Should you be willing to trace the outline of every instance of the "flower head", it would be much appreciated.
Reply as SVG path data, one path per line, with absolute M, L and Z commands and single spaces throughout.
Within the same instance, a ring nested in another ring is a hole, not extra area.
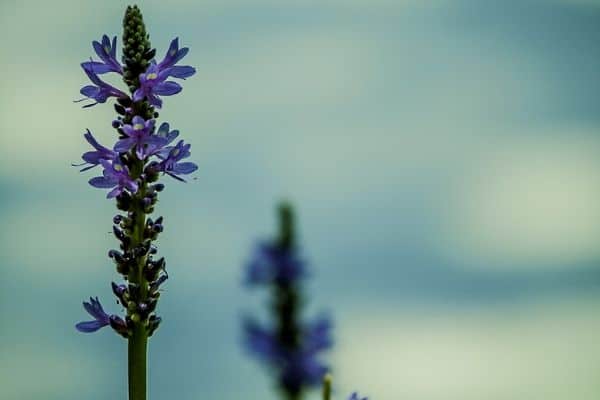
M 151 155 L 156 155 L 163 160 L 168 157 L 168 155 L 172 148 L 166 146 L 172 143 L 179 135 L 179 130 L 174 130 L 170 131 L 170 126 L 168 122 L 163 122 L 157 130 L 155 135 L 163 140 L 155 144 L 150 146 L 148 150 Z
M 109 325 L 110 321 L 110 316 L 104 312 L 103 308 L 99 301 L 97 297 L 95 298 L 90 297 L 90 302 L 83 302 L 83 306 L 86 311 L 95 319 L 91 321 L 79 322 L 81 323 L 76 324 L 76 329 L 82 332 L 89 333 L 94 332 L 107 325 Z
M 116 36 L 112 38 L 112 43 L 107 35 L 103 35 L 101 43 L 97 41 L 93 41 L 92 44 L 95 51 L 98 56 L 102 61 L 101 62 L 92 60 L 84 63 L 81 65 L 86 69 L 92 70 L 97 74 L 103 74 L 109 72 L 114 72 L 122 74 L 123 68 L 116 58 Z
M 263 242 L 258 244 L 251 259 L 246 268 L 246 284 L 253 285 L 269 284 L 276 281 L 292 283 L 302 277 L 306 274 L 306 269 L 302 261 L 292 249 L 279 247 L 276 243 Z
M 181 79 L 185 79 L 195 74 L 196 70 L 190 66 L 179 66 L 175 64 L 183 58 L 189 51 L 188 47 L 179 49 L 178 38 L 173 39 L 163 60 L 158 64 L 153 60 L 148 67 L 146 71 L 139 76 L 140 87 L 134 93 L 133 97 L 134 101 L 140 101 L 146 98 L 150 104 L 158 108 L 162 107 L 162 99 L 158 96 L 169 96 L 179 93 L 183 88 L 176 82 L 166 80 L 170 77 Z
M 184 144 L 183 140 L 180 140 L 176 145 L 164 150 L 168 149 L 168 153 L 162 155 L 163 160 L 159 165 L 160 170 L 178 180 L 185 181 L 178 175 L 186 175 L 192 173 L 198 169 L 197 164 L 190 162 L 180 162 L 181 160 L 187 158 L 192 154 L 190 152 L 191 144 Z M 162 157 L 160 153 L 158 157 Z
M 83 154 L 81 158 L 85 161 L 83 164 L 73 165 L 76 166 L 86 166 L 80 170 L 82 172 L 90 169 L 100 164 L 100 160 L 110 160 L 114 159 L 117 155 L 117 153 L 99 144 L 88 129 L 84 136 L 88 142 L 96 151 L 89 151 Z
M 100 160 L 100 162 L 104 168 L 103 172 L 103 176 L 90 179 L 89 184 L 97 188 L 113 189 L 107 194 L 107 198 L 115 197 L 120 194 L 126 189 L 131 193 L 136 193 L 138 189 L 138 184 L 130 177 L 128 168 L 122 164 L 120 160 L 116 159 L 111 162 L 107 160 Z
M 137 102 L 146 98 L 150 104 L 158 108 L 162 108 L 162 99 L 158 96 L 170 96 L 178 93 L 183 89 L 178 83 L 167 80 L 170 75 L 170 69 L 160 69 L 153 61 L 148 68 L 145 73 L 140 74 L 139 80 L 140 82 L 140 87 L 133 93 L 133 100 Z
M 152 133 L 154 129 L 155 120 L 151 119 L 145 120 L 139 116 L 135 116 L 132 120 L 132 124 L 126 124 L 122 126 L 122 130 L 128 137 L 119 140 L 115 145 L 114 150 L 120 153 L 125 153 L 135 146 L 135 152 L 138 159 L 143 160 L 151 154 L 154 148 L 159 147 L 167 142 L 165 139 Z
M 125 98 L 129 97 L 125 93 L 103 81 L 97 76 L 98 72 L 95 70 L 95 66 L 82 63 L 83 70 L 89 78 L 95 85 L 88 85 L 83 87 L 79 92 L 87 98 L 95 100 L 95 103 L 86 105 L 83 107 L 90 107 L 98 103 L 104 103 L 110 97 Z M 78 101 L 85 100 L 83 99 Z
M 188 53 L 189 49 L 186 47 L 179 49 L 178 38 L 174 38 L 171 42 L 168 50 L 163 60 L 158 64 L 158 68 L 161 70 L 169 69 L 169 75 L 176 78 L 185 79 L 195 74 L 195 68 L 188 66 L 176 66 L 175 64 L 183 58 Z

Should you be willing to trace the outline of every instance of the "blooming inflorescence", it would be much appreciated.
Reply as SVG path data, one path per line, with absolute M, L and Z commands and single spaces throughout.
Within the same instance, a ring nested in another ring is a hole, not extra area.
M 113 293 L 126 309 L 125 318 L 106 313 L 96 297 L 84 303 L 84 308 L 95 319 L 75 325 L 80 332 L 92 332 L 109 325 L 125 338 L 150 337 L 162 319 L 154 314 L 161 284 L 167 279 L 164 258 L 155 259 L 157 250 L 153 243 L 163 228 L 163 218 L 152 219 L 146 216 L 153 212 L 159 193 L 165 186 L 157 182 L 161 173 L 167 174 L 183 182 L 182 176 L 197 171 L 196 163 L 181 161 L 190 156 L 190 146 L 181 140 L 175 145 L 171 144 L 180 132 L 171 129 L 166 121 L 156 128 L 157 109 L 162 106 L 161 96 L 168 96 L 181 92 L 181 86 L 168 78 L 186 79 L 195 73 L 194 67 L 175 65 L 188 53 L 188 48 L 179 48 L 178 38 L 173 39 L 164 59 L 157 63 L 154 58 L 156 51 L 151 47 L 140 10 L 134 6 L 127 8 L 124 20 L 123 51 L 122 64 L 117 60 L 117 38 L 110 39 L 107 35 L 92 44 L 99 61 L 91 59 L 80 65 L 93 84 L 81 88 L 81 94 L 93 102 L 84 107 L 106 102 L 111 96 L 116 99 L 115 109 L 119 116 L 111 123 L 118 135 L 112 148 L 101 145 L 89 130 L 83 136 L 94 149 L 83 154 L 82 172 L 101 165 L 102 174 L 89 180 L 91 186 L 108 190 L 107 198 L 116 198 L 117 206 L 125 214 L 115 216 L 113 231 L 120 244 L 120 250 L 110 250 L 109 256 L 115 263 L 118 271 L 128 283 L 112 285 Z M 107 83 L 98 76 L 109 73 L 120 74 L 127 87 L 124 91 Z
M 264 327 L 255 320 L 248 317 L 244 322 L 244 343 L 249 352 L 273 369 L 277 375 L 279 387 L 288 399 L 299 399 L 305 388 L 319 385 L 328 368 L 318 359 L 318 355 L 332 345 L 330 320 L 322 316 L 309 323 L 300 322 L 300 310 L 301 302 L 300 283 L 302 278 L 306 276 L 305 264 L 298 254 L 294 238 L 293 216 L 291 206 L 284 204 L 279 208 L 280 220 L 280 230 L 278 240 L 259 243 L 246 269 L 245 283 L 251 286 L 270 286 L 274 294 L 273 308 L 274 322 L 273 327 Z

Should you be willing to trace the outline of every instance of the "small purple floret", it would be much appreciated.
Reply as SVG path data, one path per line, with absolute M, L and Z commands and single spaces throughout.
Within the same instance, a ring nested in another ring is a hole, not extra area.
M 350 400 L 368 400 L 368 398 L 366 397 L 360 397 L 357 392 L 355 392 L 347 399 Z
M 82 67 L 89 78 L 95 85 L 84 86 L 79 92 L 87 98 L 95 100 L 95 103 L 85 105 L 84 108 L 90 107 L 96 104 L 105 102 L 110 97 L 125 98 L 129 97 L 125 93 L 118 89 L 103 81 L 97 76 L 98 73 L 95 69 L 96 67 L 92 65 L 86 65 L 86 63 L 81 63 Z M 83 99 L 78 101 L 85 100 Z
M 81 172 L 86 171 L 100 164 L 100 160 L 110 160 L 114 159 L 117 155 L 117 153 L 99 144 L 88 129 L 84 136 L 87 141 L 96 151 L 89 151 L 83 154 L 82 159 L 86 162 L 82 164 L 72 165 L 75 166 L 86 166 L 80 170 Z
M 108 35 L 103 35 L 101 43 L 97 41 L 93 41 L 92 45 L 97 55 L 102 61 L 100 62 L 91 60 L 91 61 L 82 63 L 83 68 L 92 70 L 97 74 L 102 74 L 110 72 L 114 72 L 122 74 L 123 70 L 121 64 L 117 61 L 116 54 L 116 35 L 112 40 L 112 45 Z
M 185 175 L 190 174 L 197 170 L 198 166 L 194 163 L 190 162 L 178 162 L 190 156 L 191 154 L 190 150 L 191 146 L 190 144 L 184 144 L 183 140 L 180 140 L 177 145 L 164 149 L 168 149 L 168 153 L 162 152 L 167 154 L 158 154 L 163 160 L 159 165 L 160 171 L 161 171 L 180 181 L 186 181 L 178 175 Z
M 166 143 L 166 139 L 160 136 L 152 134 L 154 128 L 155 120 L 152 119 L 146 120 L 139 116 L 134 116 L 131 125 L 127 124 L 123 125 L 122 128 L 127 137 L 119 140 L 114 146 L 114 150 L 119 153 L 124 153 L 135 147 L 135 153 L 139 160 L 143 160 L 149 156 L 153 152 L 155 148 L 162 146 Z
M 106 160 L 100 160 L 100 162 L 104 168 L 103 172 L 103 176 L 90 179 L 89 184 L 97 188 L 113 189 L 107 194 L 107 198 L 115 197 L 120 194 L 125 190 L 128 190 L 132 194 L 137 192 L 138 188 L 138 184 L 130 177 L 128 168 L 117 159 L 112 161 L 112 163 Z
M 196 71 L 194 67 L 174 65 L 183 58 L 188 53 L 189 49 L 185 48 L 179 49 L 178 38 L 173 39 L 163 60 L 158 64 L 153 60 L 146 71 L 140 75 L 139 79 L 140 83 L 140 88 L 135 91 L 133 95 L 133 100 L 137 102 L 146 98 L 150 104 L 158 108 L 162 108 L 162 99 L 158 96 L 170 96 L 178 93 L 183 89 L 178 83 L 167 80 L 170 77 L 181 79 L 185 79 L 194 75 Z
M 110 321 L 110 316 L 105 313 L 97 297 L 95 298 L 90 297 L 90 302 L 83 302 L 84 309 L 95 319 L 91 321 L 79 322 L 81 323 L 76 324 L 76 329 L 81 332 L 88 333 L 94 332 L 100 329 L 105 326 L 109 325 Z
M 139 80 L 140 82 L 140 87 L 133 93 L 133 100 L 137 102 L 146 98 L 150 104 L 158 108 L 162 108 L 162 101 L 159 96 L 170 96 L 178 93 L 183 89 L 180 85 L 172 81 L 167 81 L 167 79 L 170 75 L 170 69 L 165 69 L 161 70 L 155 63 L 151 63 L 145 73 L 140 74 Z

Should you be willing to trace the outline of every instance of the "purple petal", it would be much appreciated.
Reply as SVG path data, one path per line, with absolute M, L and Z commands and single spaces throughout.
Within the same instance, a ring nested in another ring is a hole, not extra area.
M 145 120 L 141 117 L 137 115 L 133 117 L 132 121 L 132 125 L 139 125 L 137 124 L 143 125 L 145 124 Z
M 190 66 L 175 66 L 170 68 L 169 75 L 176 78 L 185 79 L 194 75 L 196 72 L 195 68 L 194 68 Z
M 89 98 L 95 98 L 98 93 L 100 90 L 97 86 L 88 85 L 83 87 L 80 91 L 81 94 Z
M 125 187 L 132 193 L 136 193 L 138 190 L 138 185 L 135 181 L 131 180 L 125 184 Z
M 95 177 L 90 179 L 89 182 L 90 185 L 97 188 L 111 188 L 113 187 L 118 183 L 113 180 L 104 176 L 100 177 Z
M 133 101 L 138 102 L 142 100 L 145 96 L 145 93 L 143 89 L 141 88 L 139 88 L 134 92 L 133 97 Z
M 82 63 L 82 67 L 85 69 L 89 69 L 93 71 L 94 73 L 98 74 L 102 74 L 113 71 L 112 67 L 102 62 L 93 61 L 89 61 L 87 62 Z
M 153 93 L 157 95 L 168 96 L 173 95 L 178 93 L 183 89 L 180 85 L 175 82 L 170 81 L 166 81 L 158 84 L 153 88 Z
M 90 321 L 82 322 L 79 323 L 75 326 L 78 331 L 85 333 L 90 333 L 94 332 L 107 325 L 109 324 L 107 323 L 102 322 L 95 320 L 94 321 Z
M 123 192 L 123 188 L 118 186 L 112 190 L 107 194 L 107 198 L 113 198 L 117 196 Z
M 152 105 L 157 108 L 161 108 L 163 103 L 161 99 L 153 94 L 149 94 L 147 97 L 148 102 Z
M 124 153 L 128 151 L 133 147 L 136 142 L 137 141 L 133 138 L 123 138 L 125 139 L 120 139 L 115 145 L 113 150 L 119 153 Z
M 191 162 L 185 162 L 181 163 L 178 163 L 173 166 L 172 172 L 176 174 L 188 174 L 192 173 L 198 169 L 197 165 Z

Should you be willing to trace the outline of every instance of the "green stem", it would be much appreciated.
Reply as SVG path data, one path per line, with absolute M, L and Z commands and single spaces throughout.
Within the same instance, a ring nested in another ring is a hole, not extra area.
M 147 384 L 146 380 L 147 372 L 147 347 L 148 339 L 145 327 L 137 322 L 133 328 L 132 336 L 129 338 L 128 347 L 128 367 L 129 389 L 129 400 L 146 400 L 147 396 Z
M 145 322 L 135 310 L 129 309 L 130 318 L 133 324 L 132 329 L 132 333 L 128 340 L 128 366 L 129 400 L 147 400 L 147 359 L 148 333 Z M 143 243 L 146 223 L 146 215 L 141 204 L 147 189 L 147 185 L 144 181 L 134 199 L 132 209 L 134 213 L 134 222 L 133 231 L 131 236 L 133 248 Z M 130 283 L 139 286 L 139 301 L 146 301 L 148 289 L 148 283 L 145 278 L 143 273 L 143 269 L 146 262 L 146 256 L 138 258 L 135 268 L 132 268 L 128 277 Z M 142 161 L 138 161 L 132 170 L 132 175 L 137 177 L 141 175 L 144 164 Z

